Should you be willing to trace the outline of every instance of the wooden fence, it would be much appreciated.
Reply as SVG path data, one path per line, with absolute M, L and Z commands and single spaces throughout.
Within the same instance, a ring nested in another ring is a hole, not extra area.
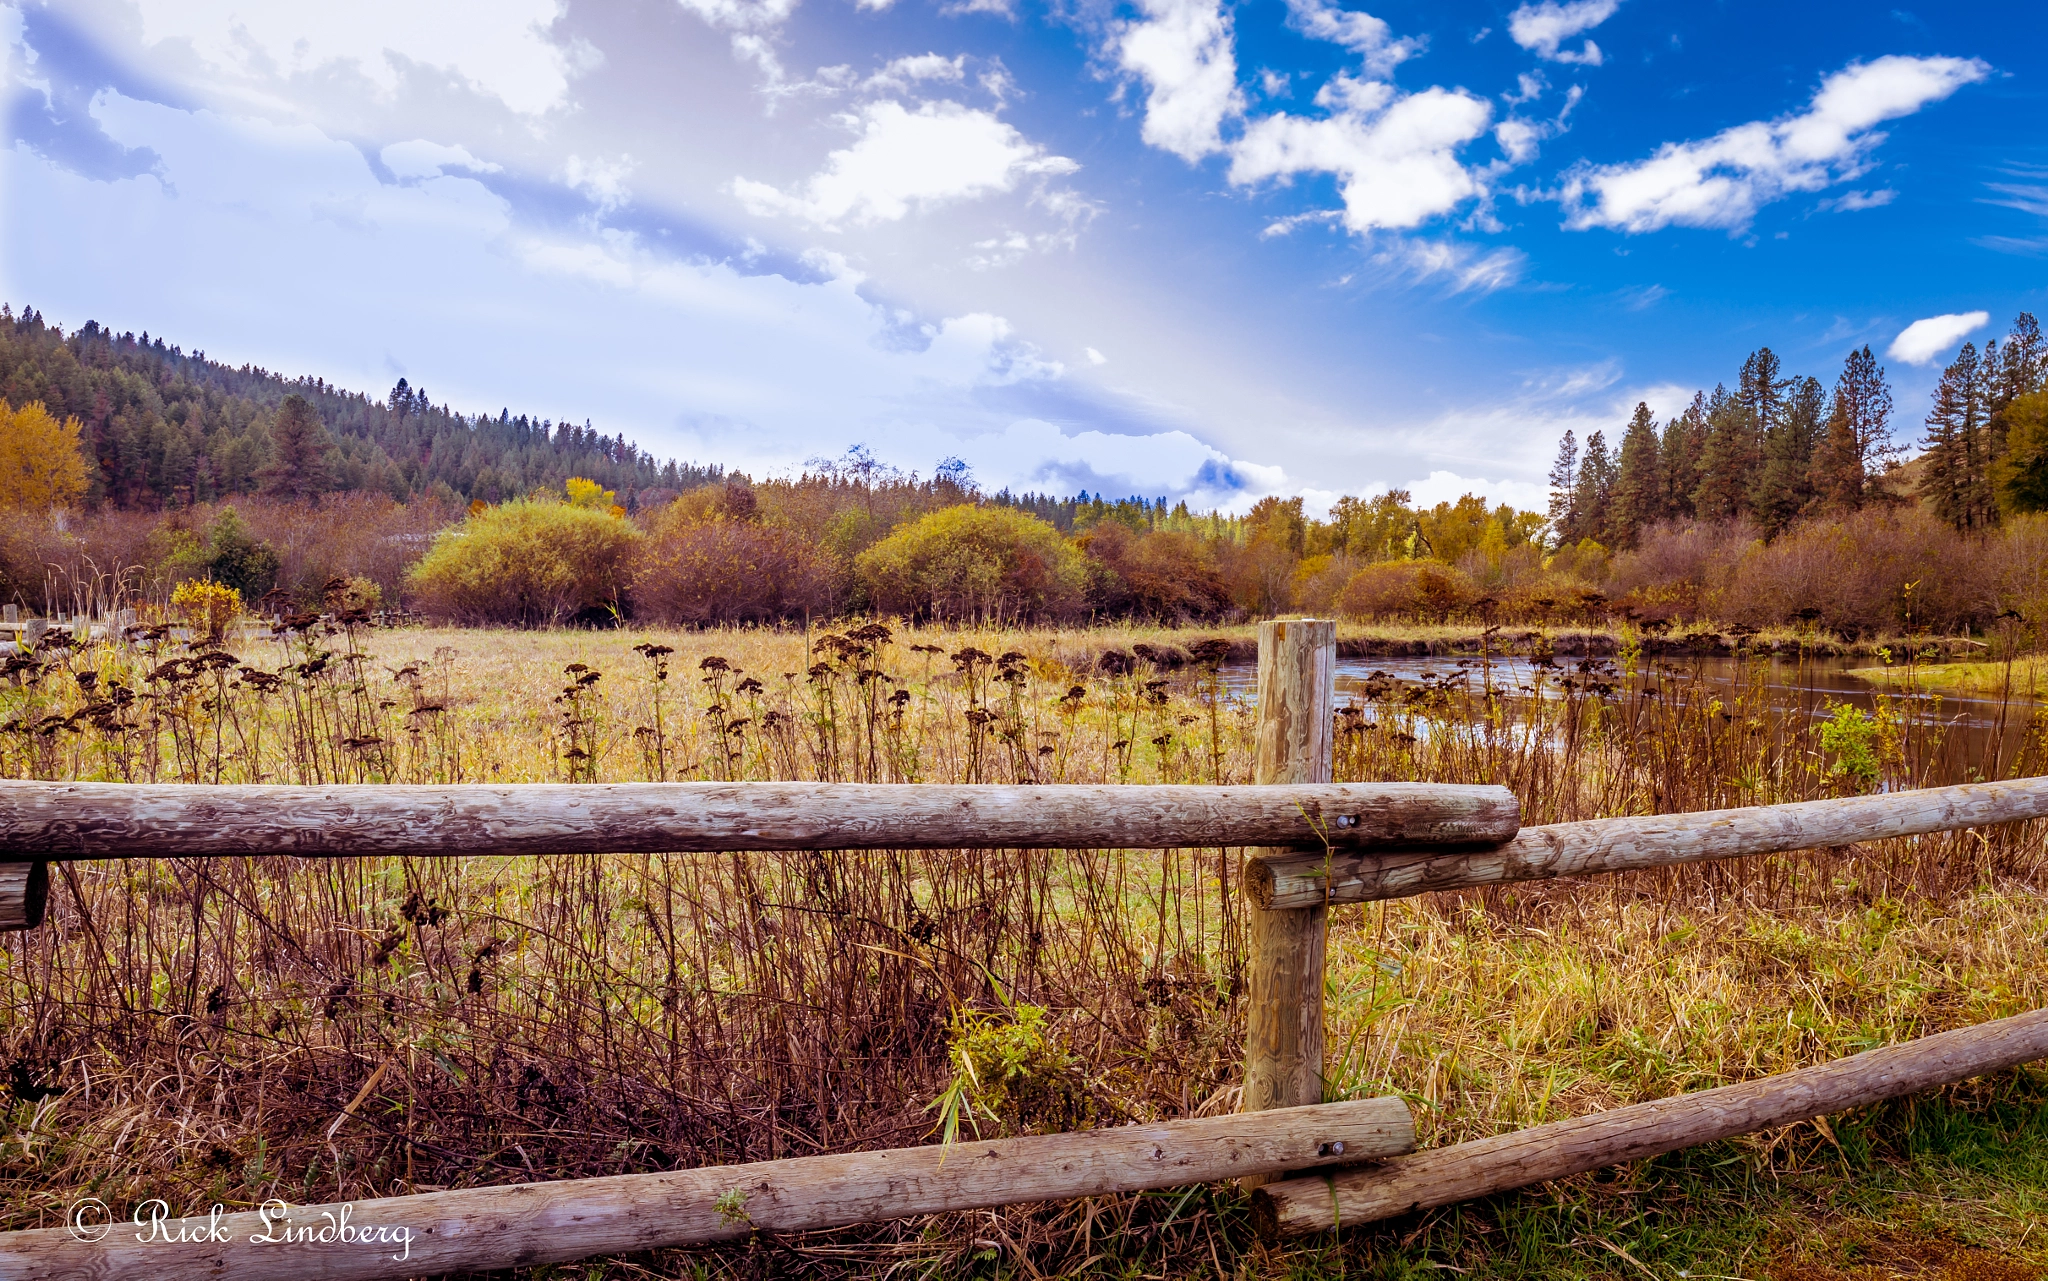
M 954 1210 L 1236 1179 L 1253 1188 L 1255 1214 L 1275 1234 L 1310 1232 L 1389 1217 L 1907 1094 L 2048 1056 L 2048 1010 L 1859 1054 L 1830 1064 L 1416 1154 L 1406 1106 L 1393 1099 L 1324 1103 L 1324 952 L 1330 906 L 1501 882 L 1638 869 L 2048 817 L 2048 779 L 2025 779 L 1802 804 L 1519 828 L 1519 804 L 1505 788 L 1331 781 L 1334 624 L 1295 619 L 1261 626 L 1255 785 L 1246 787 L 860 785 L 795 783 L 296 788 L 0 782 L 0 929 L 33 928 L 43 920 L 51 861 L 142 857 L 415 855 L 915 848 L 1247 848 L 1251 923 L 1243 1110 L 1239 1115 L 1055 1135 L 295 1207 L 152 1222 L 88 1223 L 0 1234 L 0 1275 L 9 1278 L 368 1278 L 508 1267 Z

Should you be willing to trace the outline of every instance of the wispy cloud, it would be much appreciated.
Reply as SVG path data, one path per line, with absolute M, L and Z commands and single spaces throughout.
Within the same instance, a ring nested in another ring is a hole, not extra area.
M 1827 77 L 1803 113 L 1736 126 L 1703 141 L 1665 144 L 1648 160 L 1630 164 L 1586 167 L 1569 176 L 1564 189 L 1568 228 L 1606 227 L 1634 234 L 1675 225 L 1738 230 L 1749 226 L 1760 206 L 1795 192 L 1815 192 L 1865 172 L 1868 156 L 1887 136 L 1874 127 L 1884 121 L 1909 115 L 1990 74 L 1989 64 L 1974 58 L 1888 56 L 1868 63 L 1853 64 Z

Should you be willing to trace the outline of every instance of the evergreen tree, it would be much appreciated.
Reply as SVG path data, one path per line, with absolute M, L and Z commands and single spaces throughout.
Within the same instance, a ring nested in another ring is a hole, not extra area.
M 301 499 L 317 495 L 327 489 L 327 453 L 330 443 L 327 433 L 309 402 L 300 394 L 285 396 L 270 431 L 271 452 L 269 463 L 258 473 L 266 492 L 286 498 Z
M 1548 515 L 1557 546 L 1565 546 L 1577 541 L 1578 513 L 1576 505 L 1578 464 L 1577 443 L 1573 432 L 1568 429 L 1561 440 L 1558 453 L 1549 474 L 1550 496 Z
M 1729 394 L 1724 385 L 1717 385 L 1705 408 L 1706 440 L 1700 463 L 1700 479 L 1693 496 L 1696 515 L 1703 520 L 1728 520 L 1747 514 L 1751 475 L 1755 465 L 1756 451 L 1751 428 L 1751 416 L 1739 397 Z
M 1823 429 L 1823 415 L 1826 393 L 1816 378 L 1792 379 L 1790 394 L 1786 396 L 1780 420 L 1765 433 L 1762 443 L 1762 460 L 1750 504 L 1767 538 L 1774 537 L 1811 507 L 1814 499 L 1812 479 L 1814 457 Z
M 1608 528 L 1617 547 L 1634 547 L 1642 530 L 1664 516 L 1665 487 L 1660 458 L 1660 444 L 1655 420 L 1646 403 L 1639 402 L 1622 442 Z
M 1959 529 L 1975 528 L 1987 522 L 1987 514 L 1981 508 L 1979 469 L 1987 465 L 1984 453 L 1986 442 L 1982 397 L 1983 387 L 1976 345 L 1966 342 L 1943 374 L 1933 396 L 1933 404 L 1926 419 L 1925 460 L 1918 492 L 1939 517 Z
M 1869 480 L 1895 449 L 1890 438 L 1890 418 L 1894 405 L 1883 367 L 1878 365 L 1868 345 L 1851 350 L 1835 386 L 1821 446 L 1816 452 L 1813 484 L 1820 501 L 1836 511 L 1858 509 L 1867 497 Z
M 1588 436 L 1574 489 L 1575 541 L 1589 538 L 1602 543 L 1612 543 L 1610 524 L 1613 494 L 1618 469 L 1607 448 L 1602 431 L 1595 431 Z
M 1702 463 L 1706 449 L 1708 412 L 1705 394 L 1696 392 L 1692 402 L 1680 417 L 1667 424 L 1660 452 L 1665 489 L 1662 517 L 1668 519 L 1688 519 L 1695 515 L 1694 495 L 1700 484 Z
M 2009 512 L 2048 512 L 2048 390 L 2036 390 L 2014 398 L 2007 408 L 2008 418 L 2007 452 L 1997 466 L 2001 508 Z

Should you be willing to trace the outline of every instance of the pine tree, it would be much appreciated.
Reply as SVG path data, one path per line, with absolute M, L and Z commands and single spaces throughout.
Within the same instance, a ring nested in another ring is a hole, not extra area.
M 1729 520 L 1747 514 L 1751 475 L 1756 457 L 1750 413 L 1738 397 L 1730 395 L 1724 385 L 1717 385 L 1705 408 L 1706 440 L 1700 463 L 1700 479 L 1693 496 L 1697 516 L 1704 520 Z
M 1849 511 L 1860 507 L 1868 497 L 1868 482 L 1895 449 L 1890 437 L 1890 418 L 1894 405 L 1883 367 L 1877 364 L 1868 344 L 1849 353 L 1834 389 L 1822 442 L 1815 455 L 1813 485 L 1821 502 L 1835 511 Z
M 284 398 L 270 432 L 271 447 L 270 460 L 258 473 L 266 492 L 286 498 L 302 499 L 324 492 L 327 486 L 326 454 L 331 442 L 316 413 L 304 397 L 294 394 Z
M 1635 546 L 1642 530 L 1664 516 L 1665 485 L 1661 466 L 1659 437 L 1654 418 L 1646 403 L 1639 402 L 1623 440 L 1612 501 L 1609 528 L 1617 547 L 1631 548 Z
M 1767 538 L 1774 537 L 1813 506 L 1814 494 L 1812 479 L 1814 455 L 1822 434 L 1826 392 L 1816 378 L 1793 379 L 1780 419 L 1762 439 L 1762 460 L 1751 497 L 1751 506 Z
M 1578 512 L 1576 506 L 1578 463 L 1577 445 L 1574 433 L 1568 429 L 1561 440 L 1558 453 L 1549 474 L 1550 496 L 1548 515 L 1557 546 L 1566 546 L 1577 541 Z
M 1918 492 L 1939 517 L 1959 529 L 1969 529 L 1981 524 L 1976 468 L 1980 465 L 1984 443 L 1982 389 L 1978 355 L 1974 344 L 1966 342 L 1942 375 L 1926 420 L 1925 461 Z
M 1665 486 L 1662 516 L 1667 519 L 1688 519 L 1695 515 L 1694 495 L 1699 486 L 1707 438 L 1707 403 L 1704 393 L 1696 393 L 1694 399 L 1681 416 L 1667 424 L 1660 453 Z
M 1611 504 L 1617 469 L 1604 441 L 1604 433 L 1596 431 L 1589 435 L 1575 485 L 1573 504 L 1576 521 L 1574 541 L 1589 539 L 1611 545 L 1612 535 L 1610 530 Z

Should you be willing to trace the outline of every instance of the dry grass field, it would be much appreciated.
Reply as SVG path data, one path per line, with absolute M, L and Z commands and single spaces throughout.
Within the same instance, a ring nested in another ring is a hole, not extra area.
M 59 871 L 47 927 L 0 940 L 0 1050 L 12 1090 L 0 1129 L 0 1229 L 51 1224 L 77 1196 L 190 1204 L 318 1200 L 765 1158 L 934 1140 L 946 1097 L 959 1124 L 990 1134 L 1230 1110 L 1244 1016 L 1238 851 L 976 851 L 309 862 L 276 859 L 74 864 Z M 1169 632 L 925 631 L 878 625 L 781 632 L 375 630 L 308 619 L 283 635 L 245 630 L 196 649 L 163 632 L 137 646 L 50 647 L 9 662 L 0 691 L 0 773 L 7 777 L 302 782 L 756 779 L 1208 783 L 1248 780 L 1252 709 L 1229 693 L 1210 650 Z M 2048 852 L 2038 825 L 1571 883 L 1519 886 L 1332 911 L 1331 1095 L 1398 1093 L 1412 1102 L 1425 1146 L 1767 1073 L 2027 1009 L 2048 1001 Z M 2048 1083 L 2037 1067 L 1914 1100 L 1306 1245 L 1259 1245 L 1231 1188 L 965 1215 L 554 1270 L 559 1276 L 1480 1276 L 2027 1277 L 2048 1257 Z M 1867 718 L 1791 715 L 1755 686 L 1717 684 L 1625 649 L 1616 660 L 1545 659 L 1535 690 L 1488 689 L 1484 658 L 1449 660 L 1423 685 L 1375 682 L 1339 715 L 1338 778 L 1505 783 L 1523 797 L 1526 822 L 1709 808 L 2042 771 L 2042 725 L 1998 760 L 1903 699 Z

